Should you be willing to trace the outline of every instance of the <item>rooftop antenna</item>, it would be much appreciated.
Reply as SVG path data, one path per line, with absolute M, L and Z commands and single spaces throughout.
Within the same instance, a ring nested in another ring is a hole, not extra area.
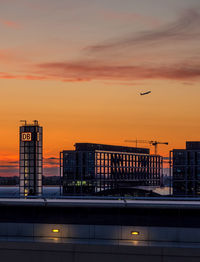
M 39 125 L 38 124 L 38 120 L 33 120 L 35 126 Z
M 24 122 L 25 127 L 27 125 L 27 121 L 25 120 L 20 120 L 20 122 Z

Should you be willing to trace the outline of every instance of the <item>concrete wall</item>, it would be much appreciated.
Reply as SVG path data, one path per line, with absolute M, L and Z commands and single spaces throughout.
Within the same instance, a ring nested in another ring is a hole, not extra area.
M 117 240 L 126 240 L 149 241 L 178 242 L 195 243 L 200 243 L 200 228 L 183 228 L 161 227 L 145 227 L 123 226 L 115 226 L 93 225 L 52 224 L 13 223 L 0 223 L 0 237 L 43 237 L 83 239 L 94 239 Z M 132 235 L 131 232 L 134 231 L 139 232 L 139 235 Z M 52 232 L 53 229 L 59 229 L 59 232 L 57 233 Z

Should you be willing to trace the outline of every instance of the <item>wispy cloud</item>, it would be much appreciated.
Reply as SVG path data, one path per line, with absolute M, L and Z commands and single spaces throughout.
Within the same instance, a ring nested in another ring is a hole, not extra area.
M 44 167 L 47 168 L 59 167 L 59 158 L 53 157 L 47 157 L 49 158 L 45 158 L 43 159 Z
M 0 176 L 13 176 L 18 175 L 19 171 L 18 166 L 18 161 L 2 160 L 0 160 Z
M 134 47 L 137 45 L 143 45 L 145 46 L 155 44 L 160 44 L 160 42 L 164 42 L 166 45 L 170 41 L 179 41 L 192 40 L 195 38 L 200 38 L 200 26 L 199 28 L 200 20 L 200 16 L 199 12 L 193 9 L 189 9 L 184 13 L 174 22 L 161 27 L 159 27 L 153 30 L 143 32 L 133 33 L 132 35 L 124 37 L 124 36 L 116 40 L 112 41 L 108 41 L 104 43 L 91 46 L 87 47 L 86 50 L 91 53 L 96 53 L 101 52 L 112 51 L 112 52 L 119 48 Z
M 2 170 L 11 169 L 17 169 L 19 164 L 17 160 L 12 161 L 14 160 L 4 159 L 0 159 L 0 173 Z
M 0 24 L 1 24 L 7 27 L 12 28 L 19 29 L 21 26 L 19 23 L 11 20 L 8 20 L 0 19 Z
M 113 20 L 127 22 L 131 22 L 143 24 L 147 26 L 158 26 L 160 23 L 160 21 L 154 17 L 140 14 L 141 13 L 131 12 L 122 12 L 124 11 L 119 12 L 111 10 L 102 10 L 104 11 L 100 12 L 101 16 L 105 19 L 109 21 Z
M 182 63 L 176 64 L 155 66 L 147 65 L 138 66 L 124 65 L 120 66 L 110 65 L 98 63 L 89 63 L 85 62 L 67 63 L 68 62 L 58 63 L 49 63 L 39 64 L 40 69 L 42 69 L 40 73 L 36 73 L 31 75 L 22 75 L 16 74 L 0 73 L 0 79 L 8 79 L 48 81 L 76 82 L 83 82 L 95 80 L 107 80 L 126 81 L 130 81 L 150 79 L 160 79 L 185 80 L 194 80 L 200 78 L 200 63 L 195 65 Z
M 122 37 L 115 41 L 110 41 L 92 46 L 86 47 L 85 59 L 78 61 L 70 62 L 72 61 L 62 62 L 42 63 L 38 65 L 43 75 L 56 77 L 62 81 L 83 80 L 83 81 L 98 80 L 125 80 L 158 79 L 189 80 L 195 79 L 200 77 L 200 60 L 197 55 L 194 59 L 194 49 L 184 41 L 200 40 L 200 15 L 195 9 L 190 9 L 184 13 L 174 22 L 146 32 L 139 32 L 128 37 Z M 186 52 L 179 52 L 180 46 L 173 48 L 176 42 L 181 42 L 187 50 Z M 168 47 L 171 42 L 171 48 Z M 177 53 L 175 57 L 173 52 Z M 161 60 L 161 57 L 166 58 Z M 171 57 L 169 60 L 167 56 Z
M 19 161 L 14 161 L 7 159 L 1 159 L 0 162 L 0 176 L 9 176 L 7 177 L 14 176 L 19 176 Z M 43 159 L 43 168 L 44 166 L 43 173 L 45 175 L 58 175 L 59 173 L 59 158 L 53 157 L 48 157 Z
M 174 22 L 155 28 L 149 31 L 135 33 L 127 37 L 122 37 L 115 41 L 107 41 L 103 44 L 99 44 L 87 47 L 82 54 L 82 59 L 74 61 L 56 61 L 33 64 L 26 68 L 26 72 L 12 73 L 0 72 L 0 79 L 12 79 L 35 80 L 75 82 L 98 80 L 111 80 L 123 82 L 124 81 L 130 81 L 150 79 L 169 79 L 183 81 L 192 81 L 200 78 L 200 58 L 197 51 L 199 47 L 200 35 L 200 15 L 198 11 L 191 9 L 184 13 Z M 196 41 L 194 46 L 190 44 Z
M 196 65 L 176 64 L 168 66 L 160 65 L 159 67 L 139 66 L 118 66 L 104 65 L 93 63 L 88 63 L 77 63 L 49 63 L 38 65 L 42 68 L 49 74 L 54 73 L 54 77 L 57 73 L 57 77 L 67 81 L 67 79 L 72 78 L 76 79 L 77 77 L 89 80 L 96 80 L 94 79 L 103 80 L 127 80 L 150 79 L 181 79 L 179 80 L 188 79 L 192 79 L 200 77 L 200 65 Z
M 2 169 L 0 171 L 4 169 L 8 169 L 7 168 L 11 169 L 15 169 L 19 166 L 17 165 L 0 165 L 0 169 Z
M 36 73 L 34 76 L 34 73 L 29 75 L 27 74 L 28 75 L 20 74 L 12 74 L 4 72 L 0 72 L 0 79 L 11 79 L 28 80 L 58 80 L 52 77 L 54 76 L 49 77 L 51 76 L 40 75 L 36 75 Z

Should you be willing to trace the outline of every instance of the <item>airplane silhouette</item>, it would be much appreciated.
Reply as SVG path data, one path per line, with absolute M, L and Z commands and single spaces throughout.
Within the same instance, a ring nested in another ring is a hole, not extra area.
M 148 92 L 141 92 L 140 95 L 146 95 L 151 93 L 151 91 L 146 91 Z

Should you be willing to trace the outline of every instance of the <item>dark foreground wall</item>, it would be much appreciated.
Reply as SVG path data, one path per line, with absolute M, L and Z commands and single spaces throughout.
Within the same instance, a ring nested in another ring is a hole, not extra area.
M 67 244 L 49 243 L 17 242 L 0 242 L 0 258 L 2 262 L 11 262 L 15 261 L 26 262 L 46 262 L 44 261 L 53 262 L 123 262 L 148 262 L 196 262 L 200 262 L 200 249 L 196 247 L 178 246 L 171 247 L 167 246 L 141 246 L 111 245 L 93 244 L 89 245 L 85 244 Z
M 27 223 L 60 224 L 103 225 L 130 226 L 135 226 L 178 227 L 200 228 L 200 201 L 174 201 L 128 200 L 80 200 L 66 200 L 26 199 L 0 199 L 0 223 Z
M 71 261 L 76 262 L 80 261 L 93 262 L 104 261 L 127 262 L 131 261 L 138 262 L 148 261 L 157 262 L 180 262 L 200 262 L 200 203 L 196 201 L 126 201 L 119 200 L 113 201 L 71 200 L 48 200 L 44 199 L 26 200 L 12 200 L 6 199 L 0 201 L 0 262 L 18 261 L 39 262 L 51 261 L 60 262 L 64 261 L 69 262 Z M 57 228 L 57 232 L 53 231 Z M 134 232 L 138 234 L 131 234 Z

